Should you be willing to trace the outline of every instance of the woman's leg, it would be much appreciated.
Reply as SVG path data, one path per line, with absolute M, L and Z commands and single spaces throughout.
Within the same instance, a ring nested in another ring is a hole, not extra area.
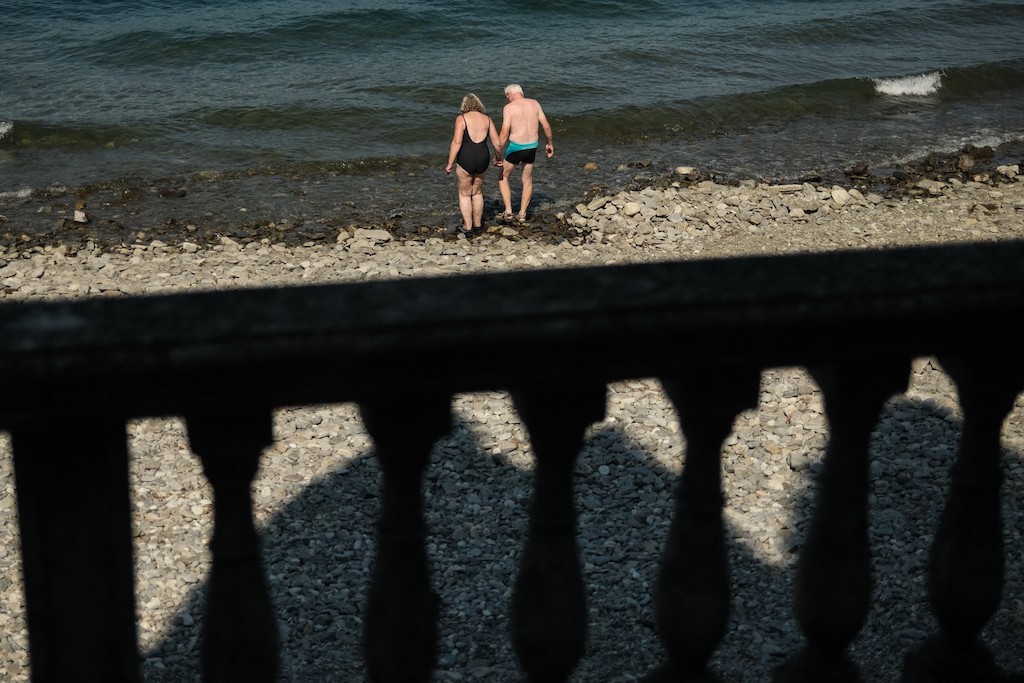
M 471 230 L 473 226 L 472 205 L 472 176 L 464 171 L 461 167 L 456 166 L 456 172 L 458 184 L 458 198 L 460 211 L 463 221 L 463 226 L 466 231 Z
M 483 188 L 485 173 L 473 175 L 472 184 L 472 192 L 471 196 L 472 202 L 472 224 L 473 228 L 478 228 L 482 227 L 482 220 L 484 204 L 484 197 L 482 189 Z

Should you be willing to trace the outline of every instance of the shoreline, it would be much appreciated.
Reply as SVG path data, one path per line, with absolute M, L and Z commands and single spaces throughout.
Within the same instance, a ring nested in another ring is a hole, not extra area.
M 473 272 L 775 254 L 985 240 L 1024 239 L 1024 179 L 1019 166 L 945 171 L 932 163 L 928 174 L 902 176 L 884 195 L 869 190 L 870 176 L 853 177 L 849 188 L 812 182 L 769 184 L 748 180 L 726 185 L 695 169 L 680 166 L 667 176 L 613 193 L 593 192 L 576 205 L 554 214 L 535 215 L 528 226 L 490 224 L 484 232 L 467 238 L 443 226 L 406 232 L 385 227 L 325 226 L 318 238 L 293 243 L 275 233 L 196 239 L 165 240 L 143 233 L 132 243 L 107 244 L 94 240 L 41 244 L 29 240 L 17 247 L 0 245 L 0 300 L 56 299 L 91 295 L 134 296 L 164 292 L 235 287 L 280 286 L 407 277 L 427 277 Z
M 382 164 L 369 174 L 349 165 L 311 164 L 296 172 L 285 169 L 231 173 L 198 172 L 189 176 L 148 181 L 134 177 L 72 188 L 56 187 L 0 198 L 0 247 L 9 252 L 65 245 L 70 250 L 97 248 L 109 251 L 155 241 L 175 245 L 188 242 L 211 247 L 225 237 L 244 244 L 265 239 L 290 246 L 312 243 L 330 244 L 341 230 L 359 227 L 385 231 L 400 240 L 456 239 L 458 218 L 451 179 L 422 164 L 414 167 Z M 898 167 L 872 168 L 861 162 L 850 163 L 840 176 L 816 173 L 770 179 L 703 168 L 683 178 L 673 170 L 680 165 L 643 159 L 617 162 L 613 155 L 605 155 L 606 163 L 558 158 L 538 166 L 539 179 L 531 209 L 531 226 L 521 233 L 525 238 L 555 243 L 572 236 L 568 225 L 558 216 L 570 214 L 573 206 L 600 195 L 708 181 L 730 186 L 748 182 L 779 184 L 808 183 L 820 188 L 842 187 L 893 199 L 915 191 L 918 180 L 961 181 L 999 179 L 996 168 L 1008 159 L 1019 165 L 1024 152 L 1018 143 L 997 148 L 968 146 L 954 153 L 934 153 Z M 493 228 L 499 210 L 495 174 L 489 174 L 485 188 L 485 222 Z

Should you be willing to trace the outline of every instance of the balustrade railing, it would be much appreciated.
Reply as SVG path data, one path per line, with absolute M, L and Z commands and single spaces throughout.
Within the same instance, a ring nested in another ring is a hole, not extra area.
M 761 370 L 781 366 L 806 366 L 822 390 L 830 432 L 813 518 L 800 552 L 792 606 L 806 643 L 775 671 L 776 682 L 860 681 L 859 664 L 848 654 L 871 606 L 871 549 L 869 541 L 869 441 L 885 400 L 904 390 L 912 358 L 937 355 L 955 382 L 965 422 L 929 570 L 929 601 L 939 629 L 905 656 L 904 682 L 1007 680 L 979 636 L 1000 602 L 1004 566 L 1000 493 L 1000 427 L 1024 384 L 1024 364 L 1013 336 L 1024 315 L 1024 242 L 510 273 L 299 288 L 224 291 L 143 298 L 0 304 L 0 376 L 10 390 L 0 393 L 0 424 L 12 437 L 33 681 L 139 681 L 125 422 L 137 416 L 181 415 L 214 493 L 214 524 L 201 652 L 205 681 L 276 681 L 279 643 L 252 510 L 251 485 L 264 448 L 271 442 L 270 412 L 280 406 L 352 401 L 358 404 L 383 474 L 374 564 L 365 600 L 364 661 L 370 681 L 429 681 L 439 656 L 437 599 L 432 588 L 422 487 L 432 446 L 450 430 L 452 394 L 497 389 L 510 391 L 530 438 L 535 459 L 534 487 L 510 612 L 512 644 L 527 681 L 568 681 L 585 652 L 588 610 L 576 538 L 573 470 L 588 427 L 604 415 L 605 383 L 630 378 L 658 377 L 674 405 L 685 440 L 685 459 L 664 548 L 654 595 L 657 632 L 664 649 L 664 665 L 636 676 L 649 681 L 715 681 L 708 665 L 730 619 L 731 588 L 723 516 L 721 451 L 738 413 L 756 404 Z M 487 348 L 488 358 L 471 364 L 421 363 L 420 358 L 455 348 Z

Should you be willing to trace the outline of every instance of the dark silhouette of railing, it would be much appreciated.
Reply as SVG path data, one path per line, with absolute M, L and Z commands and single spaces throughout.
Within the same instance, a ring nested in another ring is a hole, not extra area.
M 383 479 L 374 566 L 365 609 L 364 655 L 370 681 L 428 681 L 438 656 L 437 609 L 428 563 L 422 484 L 431 448 L 451 427 L 450 397 L 456 392 L 510 390 L 533 445 L 536 465 L 528 528 L 511 608 L 512 642 L 528 681 L 565 681 L 583 655 L 587 626 L 584 584 L 576 545 L 573 470 L 587 427 L 603 418 L 606 382 L 637 377 L 659 377 L 676 408 L 686 443 L 685 460 L 655 588 L 656 622 L 666 661 L 648 681 L 711 681 L 708 662 L 724 634 L 731 604 L 719 457 L 737 412 L 756 406 L 760 370 L 778 366 L 806 366 L 821 387 L 831 431 L 813 519 L 800 554 L 793 607 L 807 644 L 774 673 L 782 682 L 859 680 L 858 665 L 846 654 L 872 603 L 868 513 L 868 440 L 885 401 L 905 388 L 912 358 L 936 355 L 956 383 L 965 423 L 929 571 L 929 599 L 940 630 L 905 656 L 905 682 L 1020 680 L 999 670 L 978 635 L 996 610 L 1004 578 L 1000 501 L 1000 429 L 1024 383 L 1024 364 L 1010 335 L 1024 315 L 1024 242 L 493 274 L 436 279 L 0 306 L 0 376 L 10 389 L 0 395 L 0 425 L 12 434 L 33 681 L 136 681 L 138 669 L 125 421 L 137 416 L 181 414 L 214 492 L 214 527 L 201 656 L 206 681 L 275 681 L 278 641 L 252 511 L 250 488 L 262 450 L 271 442 L 271 412 L 276 406 L 355 401 L 374 444 Z M 486 348 L 493 361 L 462 364 L 420 362 L 455 348 Z

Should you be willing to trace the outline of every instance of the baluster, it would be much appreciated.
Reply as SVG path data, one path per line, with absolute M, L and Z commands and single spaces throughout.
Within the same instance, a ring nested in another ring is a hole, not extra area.
M 981 630 L 998 608 L 1002 588 L 1004 559 L 1002 541 L 1000 489 L 1002 477 L 1000 439 L 1002 424 L 1022 386 L 1024 365 L 1006 358 L 975 359 L 941 358 L 940 362 L 957 386 L 964 419 L 960 447 L 952 472 L 950 489 L 931 553 L 928 581 L 929 602 L 939 624 L 939 632 L 905 658 L 903 680 L 909 683 L 927 683 L 938 681 L 982 683 L 1000 679 L 988 648 L 978 639 Z
M 104 681 L 129 682 L 139 680 L 126 437 L 124 422 L 107 416 L 85 419 L 54 415 L 51 420 L 20 423 L 11 430 L 23 561 L 32 680 L 36 683 L 56 681 Z
M 886 400 L 893 395 L 905 391 L 909 377 L 909 362 L 903 358 L 876 362 L 865 361 L 810 369 L 822 392 L 831 433 L 816 499 L 816 508 L 800 556 L 796 575 L 794 612 L 808 643 L 801 651 L 776 670 L 774 680 L 787 683 L 808 683 L 826 680 L 840 683 L 860 681 L 859 668 L 846 654 L 846 650 L 864 623 L 871 600 L 871 559 L 868 533 L 869 449 L 871 435 Z
M 256 683 L 276 681 L 279 664 L 279 648 L 276 626 L 261 559 L 260 542 L 252 514 L 251 484 L 256 475 L 262 450 L 272 442 L 271 413 L 267 409 L 187 415 L 187 428 L 192 450 L 199 455 L 205 474 L 213 489 L 214 525 L 210 546 L 212 562 L 208 583 L 201 649 L 203 680 L 211 683 L 234 682 Z
M 379 399 L 359 403 L 362 419 L 375 444 L 376 455 L 382 470 L 381 504 L 375 559 L 368 593 L 364 629 L 364 650 L 370 681 L 385 683 L 409 683 L 429 680 L 436 662 L 438 645 L 437 621 L 438 599 L 431 587 L 426 548 L 427 527 L 424 519 L 422 482 L 434 443 L 450 431 L 452 424 L 450 398 L 446 396 L 422 396 L 396 400 Z
M 706 669 L 707 663 L 724 634 L 729 612 L 730 592 L 728 563 L 722 516 L 723 498 L 721 483 L 721 449 L 739 411 L 757 406 L 760 376 L 756 369 L 709 367 L 662 379 L 662 384 L 675 406 L 686 443 L 685 463 L 675 494 L 675 508 L 655 589 L 655 614 L 659 637 L 670 660 L 647 677 L 647 681 L 716 681 L 716 676 Z
M 566 681 L 583 655 L 587 629 L 585 594 L 576 539 L 576 514 L 573 495 L 573 470 L 587 427 L 605 417 L 606 389 L 604 384 L 572 388 L 547 388 L 513 393 L 514 403 L 527 429 L 536 460 L 535 481 L 529 512 L 529 524 L 512 599 L 511 624 L 513 644 L 520 665 L 533 683 Z

